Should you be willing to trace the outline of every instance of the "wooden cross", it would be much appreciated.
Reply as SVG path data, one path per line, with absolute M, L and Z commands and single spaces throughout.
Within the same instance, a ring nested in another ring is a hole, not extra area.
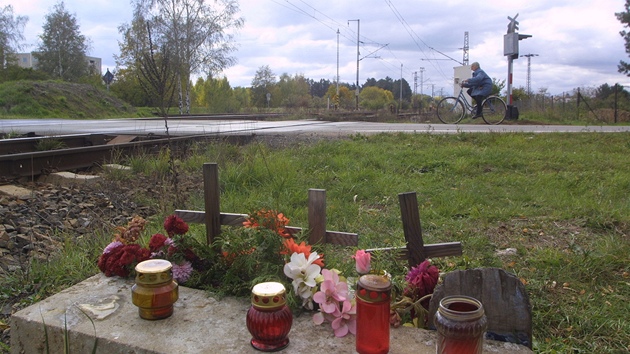
M 416 195 L 416 192 L 400 193 L 399 198 L 404 234 L 407 243 L 406 247 L 373 249 L 367 251 L 399 252 L 402 258 L 407 259 L 410 267 L 416 266 L 427 258 L 462 255 L 461 242 L 454 242 L 424 245 Z M 208 244 L 212 244 L 213 240 L 221 233 L 221 225 L 241 226 L 248 216 L 247 214 L 224 213 L 220 212 L 220 193 L 218 173 L 218 167 L 216 163 L 205 163 L 203 166 L 205 211 L 176 210 L 175 215 L 190 223 L 204 223 L 206 227 L 206 239 Z M 326 243 L 344 246 L 358 246 L 358 234 L 326 230 L 326 191 L 322 189 L 309 189 L 308 202 L 308 240 L 311 245 L 322 243 Z M 287 231 L 293 235 L 304 230 L 298 227 L 286 226 Z
M 205 163 L 203 167 L 205 211 L 176 210 L 175 215 L 190 223 L 204 223 L 206 227 L 206 242 L 211 245 L 213 241 L 221 232 L 221 225 L 241 226 L 248 216 L 247 214 L 224 213 L 220 212 L 220 193 L 217 163 Z M 322 189 L 309 189 L 308 202 L 308 225 L 309 244 L 329 243 L 344 246 L 358 246 L 358 234 L 326 230 L 326 191 Z M 287 231 L 293 235 L 304 230 L 298 227 L 286 226 Z
M 368 252 L 379 251 L 386 251 L 401 252 L 401 258 L 407 259 L 410 268 L 419 264 L 427 258 L 451 256 L 462 256 L 462 247 L 460 242 L 451 242 L 425 245 L 423 239 L 416 194 L 415 192 L 399 193 L 399 200 L 401 211 L 401 217 L 403 225 L 404 236 L 407 244 L 406 247 L 394 248 L 384 248 L 367 250 Z

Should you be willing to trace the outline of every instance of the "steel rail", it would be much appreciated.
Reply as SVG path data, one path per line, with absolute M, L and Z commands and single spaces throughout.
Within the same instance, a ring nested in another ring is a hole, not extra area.
M 121 157 L 141 153 L 157 153 L 164 146 L 171 144 L 179 145 L 190 143 L 194 141 L 226 139 L 236 141 L 253 138 L 249 136 L 221 136 L 204 134 L 204 135 L 181 136 L 115 144 L 106 144 L 45 151 L 28 152 L 4 155 L 0 156 L 0 178 L 7 180 L 23 177 L 33 177 L 53 172 L 84 169 L 112 162 Z

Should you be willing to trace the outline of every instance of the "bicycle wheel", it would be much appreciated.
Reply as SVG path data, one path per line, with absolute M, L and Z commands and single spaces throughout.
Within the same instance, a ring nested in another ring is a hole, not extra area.
M 504 120 L 506 115 L 507 107 L 504 101 L 500 98 L 496 96 L 490 96 L 483 102 L 482 117 L 484 121 L 488 124 L 495 125 L 500 124 Z
M 461 121 L 464 115 L 464 108 L 462 102 L 455 97 L 447 97 L 439 101 L 437 108 L 437 115 L 440 121 L 446 124 L 456 124 Z

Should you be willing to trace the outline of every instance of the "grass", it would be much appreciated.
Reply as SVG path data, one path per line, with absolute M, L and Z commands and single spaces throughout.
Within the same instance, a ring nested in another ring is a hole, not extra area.
M 138 116 L 136 109 L 115 97 L 103 88 L 97 88 L 88 84 L 65 83 L 60 81 L 40 81 L 22 80 L 0 83 L 0 118 L 4 119 L 17 118 L 49 117 L 83 119 L 94 118 L 104 118 Z
M 460 133 L 452 135 L 404 134 L 355 135 L 350 138 L 306 144 L 298 142 L 282 148 L 256 143 L 241 147 L 217 143 L 195 147 L 194 153 L 177 161 L 180 174 L 200 176 L 203 161 L 219 163 L 222 211 L 241 213 L 264 207 L 276 208 L 286 214 L 294 226 L 307 226 L 307 192 L 309 188 L 325 188 L 327 199 L 327 229 L 359 233 L 359 248 L 403 246 L 404 241 L 397 195 L 404 192 L 417 192 L 425 243 L 462 241 L 464 256 L 433 259 L 442 272 L 479 267 L 500 267 L 518 276 L 526 286 L 533 307 L 534 351 L 538 353 L 622 353 L 630 350 L 630 221 L 630 169 L 627 163 L 630 152 L 630 135 L 626 133 L 531 134 L 527 133 L 479 134 Z M 23 287 L 31 289 L 30 295 L 21 301 L 31 303 L 97 272 L 96 258 L 111 236 L 104 232 L 80 243 L 66 242 L 59 257 L 44 263 L 35 263 L 28 274 L 17 274 L 3 281 L 0 297 L 9 298 Z M 132 158 L 133 173 L 165 178 L 164 155 L 151 162 Z M 180 209 L 203 210 L 203 194 L 197 190 Z M 497 256 L 496 249 L 517 248 L 517 256 Z

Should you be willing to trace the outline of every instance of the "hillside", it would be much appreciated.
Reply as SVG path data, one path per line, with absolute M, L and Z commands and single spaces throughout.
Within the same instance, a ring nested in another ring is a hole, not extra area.
M 87 118 L 100 118 L 131 117 L 136 116 L 136 109 L 125 102 L 115 97 L 104 89 L 100 89 L 88 84 L 81 84 L 53 81 L 13 81 L 0 84 L 0 118 L 72 118 L 76 119 Z

